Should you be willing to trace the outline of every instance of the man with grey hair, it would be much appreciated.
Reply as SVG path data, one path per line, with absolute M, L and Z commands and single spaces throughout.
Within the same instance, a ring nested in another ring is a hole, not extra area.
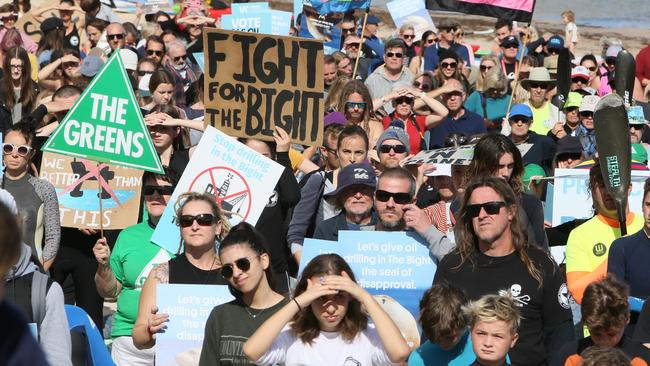
M 117 49 L 120 49 L 124 48 L 125 42 L 125 37 L 126 33 L 124 27 L 119 23 L 110 23 L 106 28 L 106 39 L 111 49 L 111 53 Z
M 410 85 L 414 78 L 414 74 L 405 66 L 403 61 L 406 50 L 406 45 L 402 39 L 392 39 L 386 43 L 384 50 L 384 65 L 378 67 L 373 73 L 369 75 L 365 82 L 373 100 L 373 105 L 375 110 L 382 106 L 388 114 L 393 112 L 394 108 L 390 100 L 385 99 L 387 95 L 393 92 L 393 88 L 396 83 L 404 83 Z
M 200 76 L 200 74 L 188 58 L 186 46 L 180 39 L 167 43 L 167 60 L 164 67 L 171 73 L 175 80 L 176 85 L 174 97 L 176 104 L 179 108 L 187 107 L 186 92 L 191 86 Z

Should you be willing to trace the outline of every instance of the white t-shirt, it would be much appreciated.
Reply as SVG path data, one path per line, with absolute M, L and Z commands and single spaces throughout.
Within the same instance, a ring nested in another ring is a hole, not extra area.
M 578 30 L 577 25 L 573 22 L 571 22 L 566 24 L 565 29 L 565 38 L 569 38 L 570 36 L 570 40 L 573 44 L 578 42 Z
M 367 329 L 361 332 L 352 342 L 348 343 L 336 332 L 327 332 L 321 331 L 318 337 L 309 346 L 296 337 L 288 326 L 277 337 L 270 348 L 255 364 L 260 365 L 267 365 L 282 364 L 287 366 L 310 365 L 349 366 L 396 365 L 389 360 L 376 329 L 370 324 Z

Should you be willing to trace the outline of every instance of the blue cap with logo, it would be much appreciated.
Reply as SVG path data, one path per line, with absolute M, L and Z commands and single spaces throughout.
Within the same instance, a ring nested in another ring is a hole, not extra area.
M 349 186 L 358 185 L 364 185 L 374 189 L 376 186 L 376 180 L 377 180 L 375 172 L 372 166 L 365 162 L 361 163 L 351 164 L 341 169 L 338 175 L 338 184 L 337 189 L 324 195 L 326 197 L 330 197 L 335 196 Z

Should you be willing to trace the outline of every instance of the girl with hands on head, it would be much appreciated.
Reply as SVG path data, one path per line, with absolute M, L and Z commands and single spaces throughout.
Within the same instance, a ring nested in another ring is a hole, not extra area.
M 405 361 L 410 351 L 398 328 L 370 294 L 358 286 L 349 265 L 338 254 L 323 254 L 314 258 L 305 268 L 295 290 L 295 297 L 261 326 L 249 339 L 244 346 L 244 354 L 258 365 L 284 364 L 289 365 L 309 364 L 340 365 L 347 362 L 366 365 L 390 365 Z M 361 309 L 362 305 L 375 326 L 368 326 L 368 317 Z

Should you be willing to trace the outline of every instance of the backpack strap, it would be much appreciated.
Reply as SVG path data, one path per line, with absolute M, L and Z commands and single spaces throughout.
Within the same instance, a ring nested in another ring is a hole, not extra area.
M 481 104 L 483 112 L 483 115 L 485 119 L 488 119 L 487 110 L 487 99 L 483 91 L 479 93 L 481 100 Z
M 32 277 L 31 295 L 33 319 L 37 325 L 40 335 L 40 328 L 44 319 L 46 311 L 46 296 L 47 294 L 49 277 L 46 275 L 38 271 L 34 271 Z

